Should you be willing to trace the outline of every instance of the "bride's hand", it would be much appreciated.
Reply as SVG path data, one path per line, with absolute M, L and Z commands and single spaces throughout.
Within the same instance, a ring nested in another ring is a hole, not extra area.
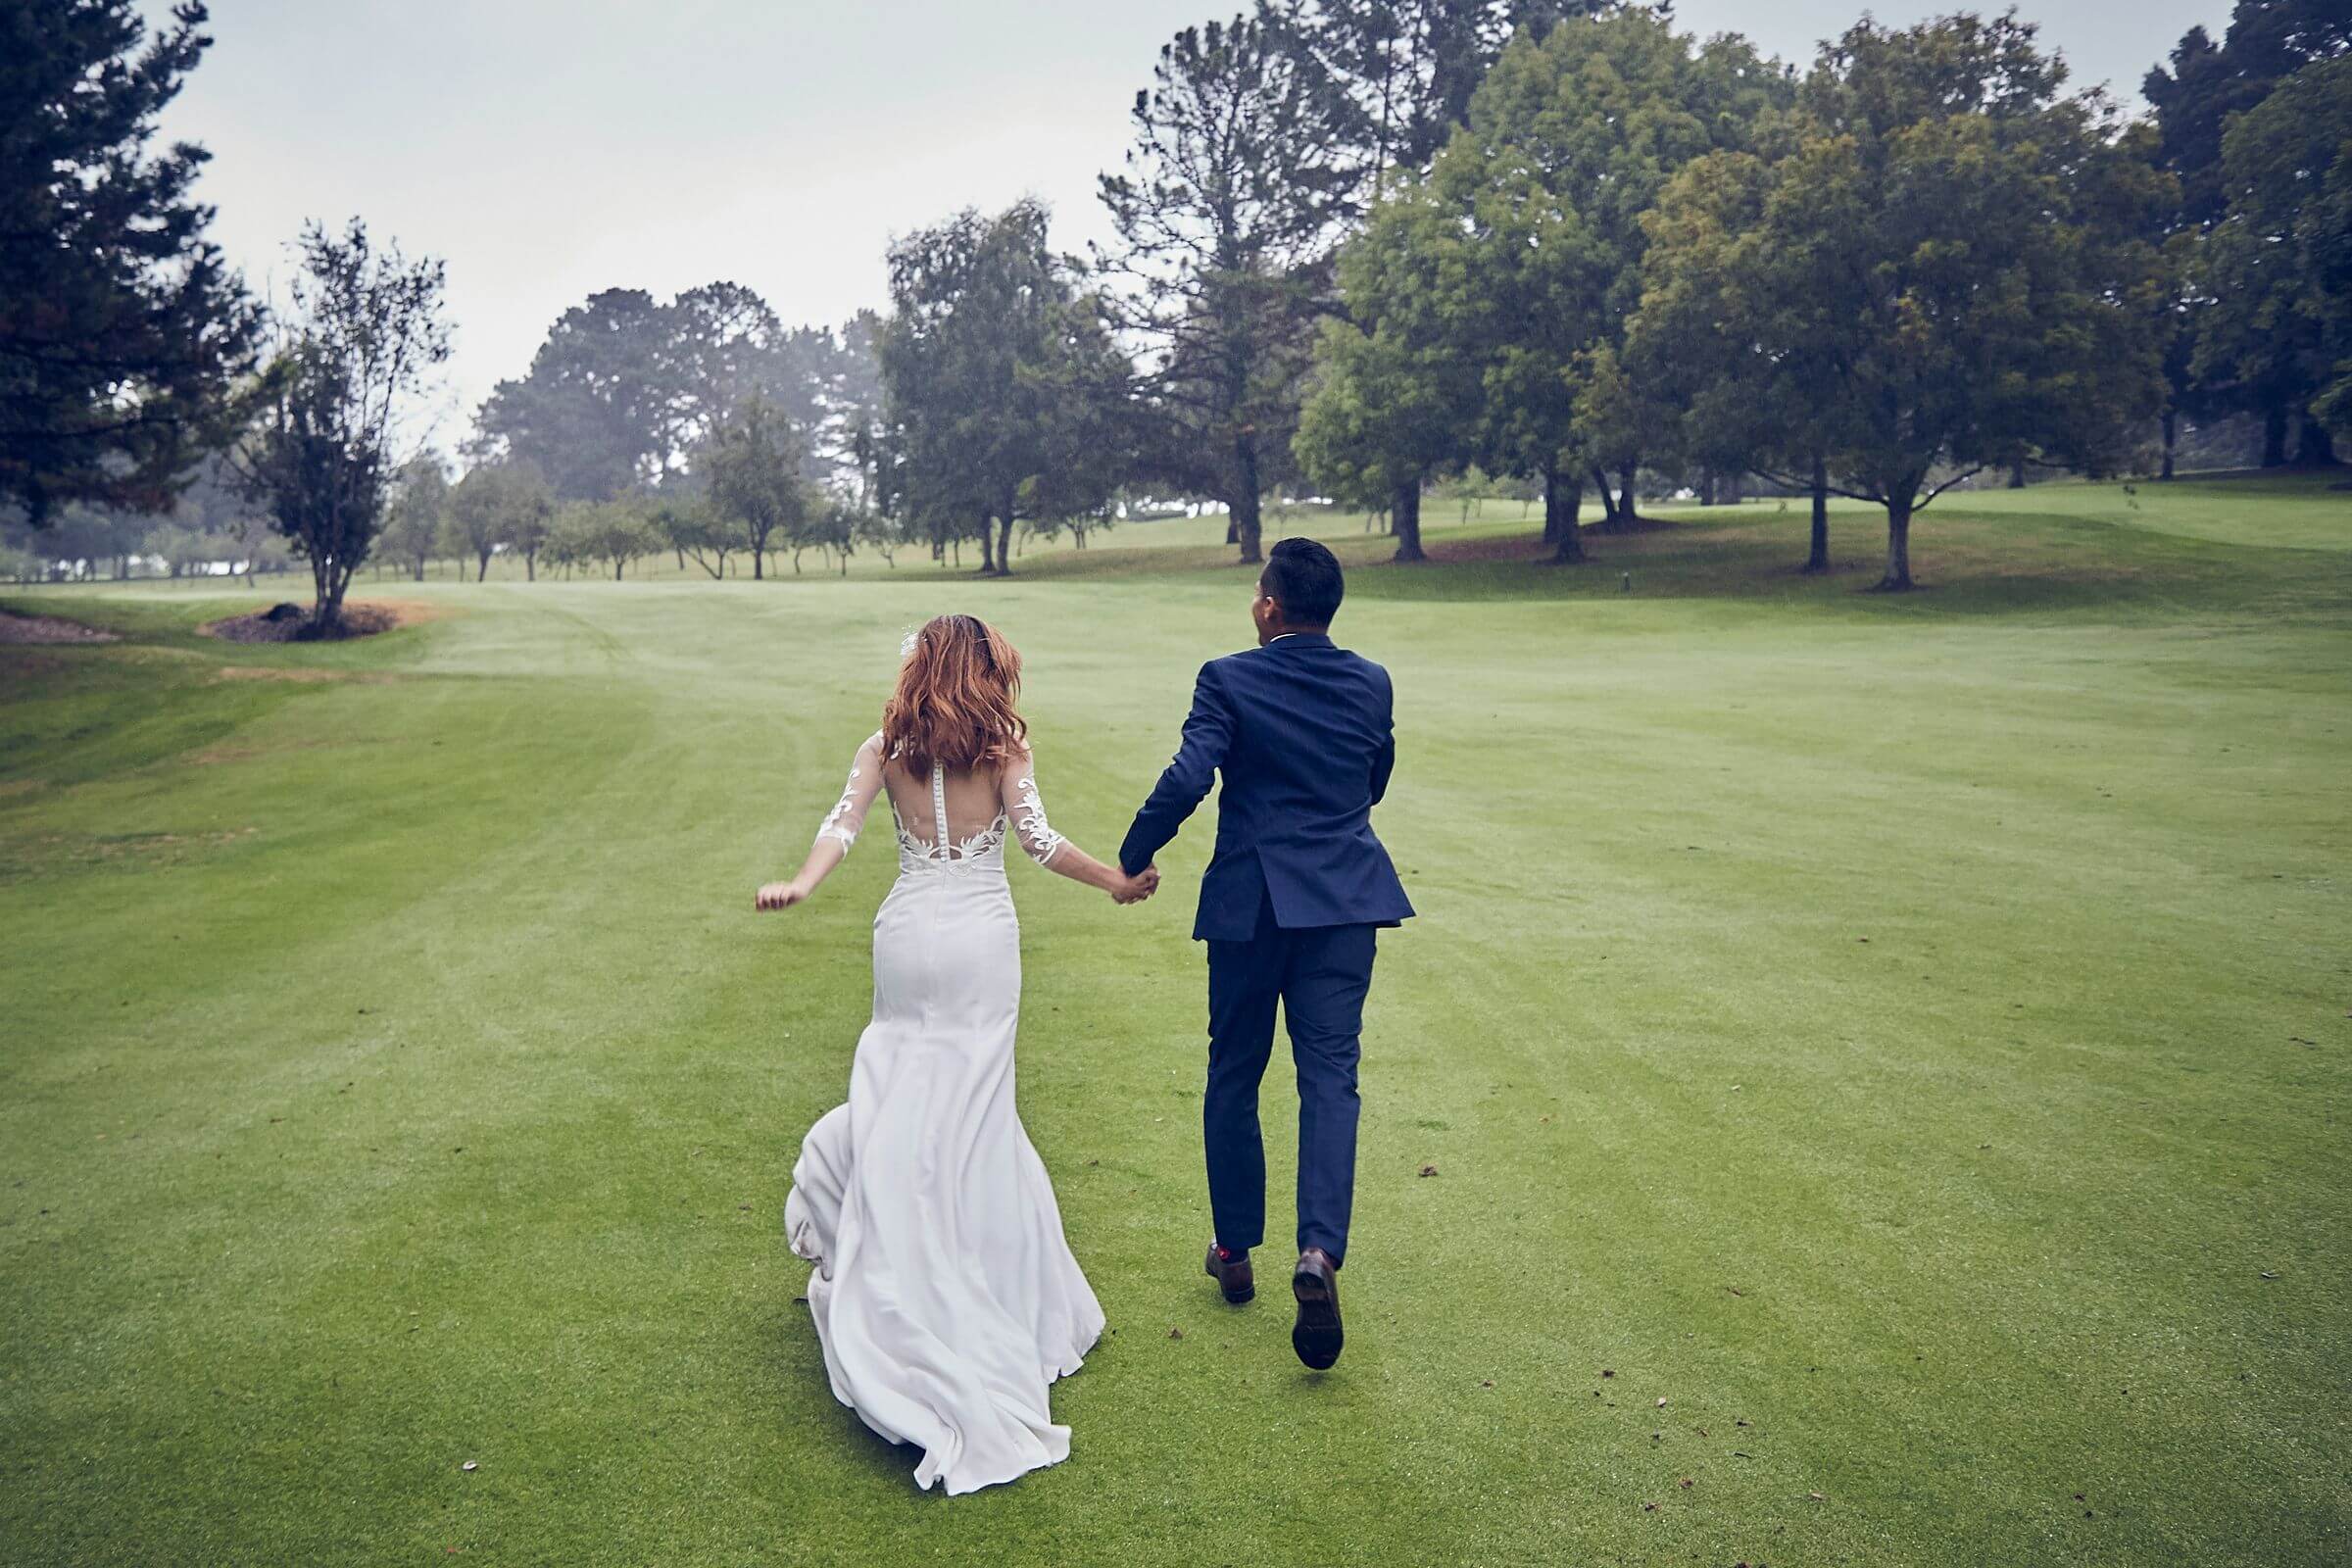
M 1122 885 L 1110 891 L 1115 903 L 1126 905 L 1144 901 L 1155 893 L 1159 880 L 1159 872 L 1154 864 L 1132 876 L 1123 878 Z
M 808 891 L 797 881 L 766 883 L 758 890 L 756 897 L 756 909 L 760 911 L 785 908 L 804 901 L 808 897 Z

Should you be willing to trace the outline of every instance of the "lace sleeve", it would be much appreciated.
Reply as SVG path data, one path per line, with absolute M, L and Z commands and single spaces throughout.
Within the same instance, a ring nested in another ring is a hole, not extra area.
M 818 841 L 828 837 L 838 840 L 846 854 L 861 829 L 868 810 L 880 788 L 882 769 L 880 751 L 881 737 L 878 732 L 860 747 L 854 760 L 842 795 L 824 818 L 816 834 Z
M 1004 776 L 1004 809 L 1024 851 L 1041 866 L 1048 865 L 1065 841 L 1062 836 L 1052 829 L 1046 816 L 1034 775 L 1034 756 L 1024 751 L 1005 768 Z

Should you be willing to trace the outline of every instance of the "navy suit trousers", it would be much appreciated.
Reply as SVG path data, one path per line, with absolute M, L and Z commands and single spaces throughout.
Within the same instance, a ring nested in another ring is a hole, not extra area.
M 1252 940 L 1207 942 L 1210 1045 L 1202 1122 L 1215 1239 L 1230 1249 L 1255 1248 L 1264 1241 L 1265 1168 L 1258 1111 L 1260 1082 L 1270 1059 L 1277 1001 L 1281 1004 L 1293 1048 L 1298 1090 L 1298 1245 L 1324 1249 L 1336 1265 L 1344 1259 L 1350 1217 L 1359 1104 L 1357 1079 L 1361 1019 L 1375 954 L 1375 925 L 1360 924 L 1286 929 L 1276 925 L 1271 900 L 1262 901 Z

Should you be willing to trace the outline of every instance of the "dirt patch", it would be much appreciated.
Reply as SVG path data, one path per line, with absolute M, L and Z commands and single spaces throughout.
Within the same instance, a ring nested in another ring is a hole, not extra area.
M 111 643 L 121 640 L 117 634 L 65 618 L 46 615 L 24 615 L 0 610 L 0 643 L 30 644 Z
M 0 883 L 32 876 L 56 875 L 97 866 L 138 870 L 184 864 L 207 855 L 250 841 L 260 833 L 257 825 L 188 833 L 163 831 L 106 835 L 47 834 L 0 844 Z
M 433 600 L 372 597 L 368 599 L 349 602 L 367 608 L 386 611 L 394 616 L 396 625 L 402 627 L 425 621 L 444 618 L 455 612 L 447 603 Z
M 400 676 L 390 672 L 346 670 L 299 666 L 264 666 L 222 665 L 215 671 L 214 678 L 220 680 L 265 680 L 307 684 L 338 682 L 388 684 L 400 680 Z
M 341 741 L 311 739 L 267 744 L 223 742 L 184 756 L 178 760 L 191 765 L 205 766 L 238 762 L 318 749 L 338 749 L 352 743 Z
M 206 623 L 198 629 L 205 634 L 232 642 L 251 644 L 341 640 L 382 633 L 444 613 L 439 607 L 414 600 L 360 601 L 345 601 L 338 625 L 330 628 L 317 624 L 310 608 L 286 601 L 264 611 Z

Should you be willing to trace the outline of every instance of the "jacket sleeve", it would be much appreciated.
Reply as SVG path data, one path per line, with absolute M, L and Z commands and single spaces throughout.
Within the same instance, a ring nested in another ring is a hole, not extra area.
M 1128 875 L 1135 875 L 1148 866 L 1207 794 L 1232 743 L 1234 727 L 1233 710 L 1216 677 L 1213 662 L 1202 666 L 1197 679 L 1192 708 L 1184 723 L 1179 748 L 1137 815 L 1120 848 L 1120 863 Z
M 1373 759 L 1370 782 L 1369 803 L 1375 806 L 1382 801 L 1394 769 L 1396 759 L 1393 683 L 1386 678 L 1384 670 L 1384 685 L 1387 689 L 1382 723 L 1382 739 Z

